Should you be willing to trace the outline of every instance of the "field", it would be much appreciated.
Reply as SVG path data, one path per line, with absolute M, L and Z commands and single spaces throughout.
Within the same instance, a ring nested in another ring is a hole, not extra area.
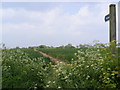
M 120 71 L 118 56 L 120 55 L 116 54 L 112 54 L 111 51 L 111 47 L 109 46 L 106 47 L 98 45 L 95 45 L 91 47 L 66 48 L 54 48 L 56 47 L 48 48 L 38 48 L 40 47 L 24 48 L 4 49 L 2 49 L 2 87 L 5 88 L 24 88 L 28 89 L 35 88 L 33 89 L 40 88 L 116 88 L 120 88 L 120 80 L 119 69 Z M 61 62 L 57 64 L 51 61 L 51 59 L 46 57 L 35 51 L 34 52 L 34 48 L 60 60 L 63 60 L 67 63 Z M 119 53 L 120 51 L 120 47 L 118 51 Z
M 55 58 L 59 58 L 57 59 L 63 60 L 68 63 L 72 63 L 71 62 L 72 59 L 76 59 L 76 56 L 73 54 L 77 53 L 78 48 L 62 48 L 64 49 L 59 48 L 55 49 L 57 48 L 50 48 L 46 49 L 37 49 L 49 55 L 54 57 Z

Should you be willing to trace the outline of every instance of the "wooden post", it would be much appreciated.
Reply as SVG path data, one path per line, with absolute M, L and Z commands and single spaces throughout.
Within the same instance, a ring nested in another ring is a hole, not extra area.
M 110 7 L 110 41 L 111 43 L 114 39 L 116 41 L 116 8 L 115 4 L 111 4 Z M 116 48 L 115 44 L 117 43 L 115 42 L 112 48 L 112 53 L 115 53 L 115 48 Z
M 118 43 L 120 43 L 120 2 L 119 0 L 118 7 Z M 119 44 L 119 46 L 120 46 L 120 45 Z
M 113 4 L 111 4 L 110 7 L 110 42 L 114 40 L 116 40 L 116 6 Z

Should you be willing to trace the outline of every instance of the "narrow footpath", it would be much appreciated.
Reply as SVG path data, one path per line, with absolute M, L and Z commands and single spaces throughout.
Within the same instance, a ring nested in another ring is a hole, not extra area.
M 57 64 L 59 64 L 61 62 L 67 64 L 64 60 L 62 60 L 58 59 L 46 54 L 47 53 L 43 53 L 43 52 L 36 49 L 33 50 L 41 54 L 45 57 L 50 58 L 50 60 L 56 63 Z

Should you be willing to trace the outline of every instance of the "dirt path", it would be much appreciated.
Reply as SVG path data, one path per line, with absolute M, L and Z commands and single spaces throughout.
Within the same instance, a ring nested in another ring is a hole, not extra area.
M 58 58 L 53 58 L 52 56 L 48 55 L 47 54 L 40 51 L 36 49 L 33 50 L 41 54 L 45 57 L 47 57 L 51 59 L 51 61 L 52 61 L 58 64 L 61 62 L 66 63 L 64 60 L 56 59 Z

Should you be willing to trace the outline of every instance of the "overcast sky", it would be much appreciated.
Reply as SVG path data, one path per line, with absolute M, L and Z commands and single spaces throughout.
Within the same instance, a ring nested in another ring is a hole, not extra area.
M 2 8 L 0 8 L 0 11 L 2 11 L 2 42 L 6 44 L 7 47 L 14 47 L 18 46 L 20 47 L 41 45 L 42 44 L 52 46 L 56 46 L 65 45 L 69 43 L 75 45 L 88 43 L 92 43 L 94 40 L 98 40 L 103 43 L 108 43 L 109 41 L 109 23 L 104 21 L 104 16 L 108 14 L 109 12 L 109 4 L 111 4 L 106 2 L 102 3 L 94 2 L 89 3 L 85 2 L 75 2 L 77 3 L 71 2 L 60 2 L 55 2 L 57 3 L 51 2 L 44 2 L 46 3 L 40 2 L 26 2 L 19 3 L 21 2 L 16 3 L 12 2 L 10 3 L 4 3 L 2 4 Z

